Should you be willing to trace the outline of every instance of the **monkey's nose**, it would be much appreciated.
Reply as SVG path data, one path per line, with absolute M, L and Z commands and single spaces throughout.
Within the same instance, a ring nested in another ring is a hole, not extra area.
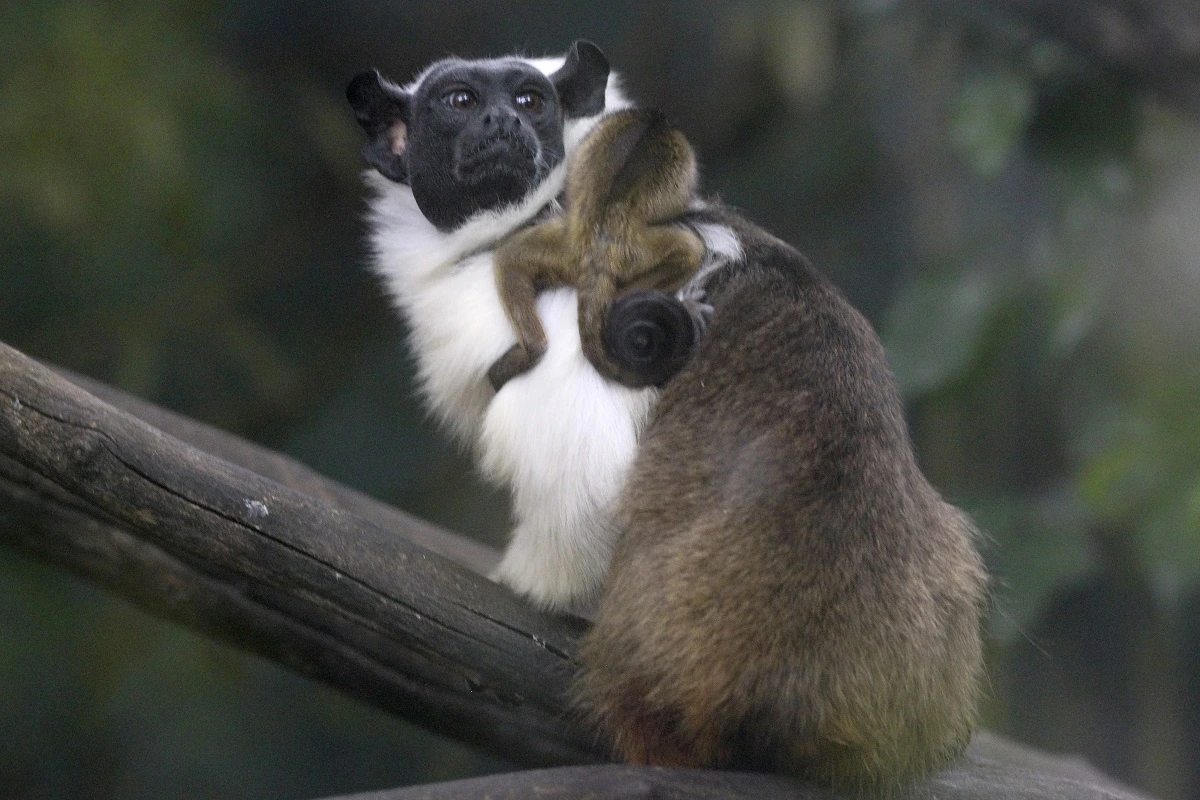
M 520 127 L 521 123 L 520 117 L 510 110 L 498 108 L 490 108 L 485 114 L 482 121 L 485 128 L 494 128 L 498 133 L 505 134 L 514 132 Z

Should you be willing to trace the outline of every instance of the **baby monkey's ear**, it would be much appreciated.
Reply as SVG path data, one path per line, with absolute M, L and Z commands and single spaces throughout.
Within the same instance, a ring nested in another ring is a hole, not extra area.
M 411 96 L 398 87 L 385 80 L 377 69 L 358 73 L 349 84 L 345 93 L 358 122 L 371 138 L 362 146 L 362 152 L 368 164 L 393 181 L 407 183 L 408 172 L 404 156 L 407 142 Z
M 605 95 L 610 69 L 608 60 L 596 45 L 586 40 L 578 40 L 569 48 L 564 65 L 549 77 L 557 92 L 566 117 L 575 118 L 594 116 L 605 109 Z

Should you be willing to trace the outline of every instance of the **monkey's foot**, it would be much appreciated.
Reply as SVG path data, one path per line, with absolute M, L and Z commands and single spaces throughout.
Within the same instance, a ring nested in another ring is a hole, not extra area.
M 519 544 L 515 548 L 511 547 L 495 570 L 488 576 L 490 580 L 504 585 L 542 610 L 554 613 L 592 614 L 599 591 L 599 579 L 580 571 L 577 565 L 558 563 L 551 559 L 536 559 L 527 557 Z
M 508 381 L 532 369 L 540 360 L 543 353 L 524 346 L 518 342 L 493 363 L 487 372 L 487 377 L 494 390 L 498 392 Z

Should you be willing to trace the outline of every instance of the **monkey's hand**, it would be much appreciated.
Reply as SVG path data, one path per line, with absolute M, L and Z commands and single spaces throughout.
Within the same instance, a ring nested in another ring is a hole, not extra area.
M 526 346 L 518 342 L 493 363 L 487 372 L 487 377 L 493 388 L 497 393 L 510 380 L 532 369 L 540 361 L 545 349 L 539 350 Z

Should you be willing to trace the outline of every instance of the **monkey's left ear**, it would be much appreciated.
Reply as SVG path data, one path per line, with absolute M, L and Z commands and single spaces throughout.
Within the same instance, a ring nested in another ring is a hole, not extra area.
M 404 157 L 407 140 L 407 129 L 410 117 L 410 95 L 384 79 L 376 69 L 357 74 L 347 87 L 346 94 L 358 122 L 371 137 L 363 146 L 362 151 L 367 162 L 392 181 L 406 183 L 408 176 Z
M 586 40 L 578 40 L 569 48 L 564 65 L 549 77 L 558 94 L 560 102 L 568 117 L 587 117 L 600 113 L 605 108 L 605 94 L 610 68 L 608 60 L 596 45 Z

